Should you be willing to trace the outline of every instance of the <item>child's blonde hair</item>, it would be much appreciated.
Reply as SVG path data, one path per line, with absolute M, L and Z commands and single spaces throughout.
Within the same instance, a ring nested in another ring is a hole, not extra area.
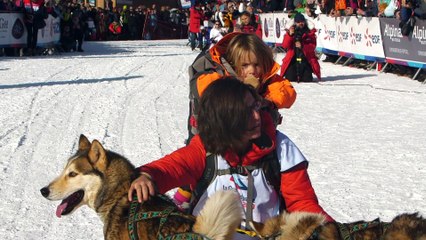
M 241 75 L 241 61 L 246 58 L 247 58 L 250 53 L 252 53 L 257 57 L 257 61 L 260 65 L 262 69 L 262 74 L 264 74 L 272 69 L 275 63 L 272 51 L 258 36 L 254 34 L 249 34 L 243 33 L 237 35 L 231 39 L 229 43 L 226 51 L 225 58 L 232 66 L 238 75 Z

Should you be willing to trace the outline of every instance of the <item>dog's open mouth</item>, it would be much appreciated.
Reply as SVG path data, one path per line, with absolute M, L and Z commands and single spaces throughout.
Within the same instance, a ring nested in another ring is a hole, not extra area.
M 61 202 L 61 203 L 57 208 L 56 212 L 56 216 L 60 218 L 62 215 L 66 215 L 70 213 L 82 200 L 84 195 L 84 191 L 82 190 L 78 190 L 80 191 L 75 192 Z

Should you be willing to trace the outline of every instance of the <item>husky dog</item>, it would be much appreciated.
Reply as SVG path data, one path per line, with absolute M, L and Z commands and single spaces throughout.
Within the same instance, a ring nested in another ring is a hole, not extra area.
M 69 214 L 81 206 L 87 205 L 97 212 L 104 224 L 104 238 L 109 240 L 126 239 L 156 239 L 179 235 L 185 237 L 185 233 L 199 236 L 191 239 L 203 239 L 202 235 L 211 239 L 231 239 L 242 219 L 242 209 L 238 202 L 236 193 L 231 191 L 218 192 L 209 199 L 199 216 L 186 215 L 176 210 L 176 206 L 165 195 L 158 195 L 141 204 L 128 201 L 128 190 L 132 181 L 137 178 L 139 173 L 128 160 L 116 153 L 104 149 L 102 145 L 96 139 L 92 143 L 82 134 L 79 139 L 78 152 L 70 158 L 61 174 L 47 186 L 40 190 L 42 195 L 46 198 L 53 201 L 62 200 L 56 211 L 58 217 Z
M 314 213 L 298 212 L 290 213 L 284 212 L 279 216 L 269 219 L 263 224 L 251 222 L 251 226 L 261 239 L 292 240 L 360 240 L 426 240 L 426 220 L 417 213 L 409 214 L 405 213 L 397 216 L 389 223 L 385 223 L 377 219 L 370 222 L 362 221 L 351 223 L 326 223 L 323 215 Z

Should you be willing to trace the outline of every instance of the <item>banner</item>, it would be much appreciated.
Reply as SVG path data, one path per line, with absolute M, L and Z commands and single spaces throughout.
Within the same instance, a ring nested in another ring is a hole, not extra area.
M 182 8 L 186 9 L 191 7 L 191 0 L 180 0 L 180 4 Z
M 274 14 L 272 13 L 264 13 L 266 14 L 261 14 L 259 15 L 261 19 L 262 29 L 262 40 L 267 43 L 277 43 L 275 37 L 275 33 Z
M 27 31 L 24 22 L 22 13 L 0 13 L 0 47 L 25 47 L 27 44 Z M 55 18 L 50 15 L 46 20 L 45 18 L 46 25 L 43 29 L 39 29 L 38 34 L 38 46 L 44 46 L 59 42 L 60 38 L 60 29 L 59 18 Z
M 50 45 L 54 43 L 58 43 L 60 39 L 60 20 L 59 18 L 55 18 L 50 15 L 49 15 L 48 19 L 45 20 L 46 24 L 46 25 L 43 29 L 39 29 L 38 34 L 37 46 L 46 46 Z
M 274 35 L 275 41 L 276 44 L 280 46 L 282 44 L 284 37 L 284 36 L 287 32 L 287 31 L 291 26 L 293 24 L 293 20 L 288 17 L 288 14 L 282 13 L 278 14 L 274 14 L 274 19 L 273 21 L 275 25 L 274 28 L 275 29 L 274 31 L 275 37 Z
M 338 50 L 341 52 L 352 54 L 356 59 L 375 60 L 379 60 L 384 61 L 384 54 L 380 29 L 379 18 L 365 17 L 360 18 L 354 17 L 340 17 L 336 19 Z
M 401 31 L 399 27 L 399 20 L 392 18 L 380 18 L 380 26 L 383 37 L 384 52 L 387 60 L 394 60 L 398 61 L 407 62 L 407 65 L 422 68 L 426 68 L 426 20 L 417 19 L 413 32 L 408 36 L 402 36 Z
M 288 13 L 270 13 L 266 14 L 262 14 L 260 15 L 262 26 L 262 38 L 265 42 L 270 43 L 274 43 L 278 46 L 281 46 L 285 35 L 290 27 L 294 24 L 294 20 L 289 17 Z M 309 28 L 311 29 L 315 27 L 315 20 L 305 15 L 307 22 Z
M 336 29 L 337 29 L 335 19 L 331 17 L 327 17 L 326 15 L 319 15 L 317 19 L 317 21 L 315 21 L 315 26 L 317 30 L 317 48 L 322 49 L 327 49 L 333 51 L 338 51 L 338 45 Z
M 130 5 L 128 6 L 133 5 L 133 0 L 116 0 L 116 4 L 119 5 Z
M 0 13 L 0 47 L 21 47 L 26 46 L 27 31 L 26 31 L 23 19 L 23 14 L 19 13 Z

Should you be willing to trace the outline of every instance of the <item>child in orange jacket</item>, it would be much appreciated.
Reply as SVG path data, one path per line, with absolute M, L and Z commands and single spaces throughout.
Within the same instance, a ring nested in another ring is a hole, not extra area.
M 296 97 L 296 92 L 291 83 L 277 74 L 280 68 L 279 64 L 274 61 L 272 50 L 259 38 L 255 35 L 238 32 L 234 32 L 227 35 L 211 48 L 207 54 L 212 63 L 202 71 L 197 73 L 190 81 L 195 81 L 196 91 L 193 95 L 191 101 L 196 100 L 202 95 L 207 86 L 218 79 L 223 76 L 232 76 L 236 77 L 245 83 L 252 85 L 263 98 L 263 107 L 268 107 L 277 125 L 280 123 L 280 116 L 277 109 L 286 108 L 290 108 L 295 101 Z M 189 130 L 188 142 L 197 131 L 196 114 L 199 109 L 195 109 L 197 103 L 190 107 L 190 114 L 188 126 Z

